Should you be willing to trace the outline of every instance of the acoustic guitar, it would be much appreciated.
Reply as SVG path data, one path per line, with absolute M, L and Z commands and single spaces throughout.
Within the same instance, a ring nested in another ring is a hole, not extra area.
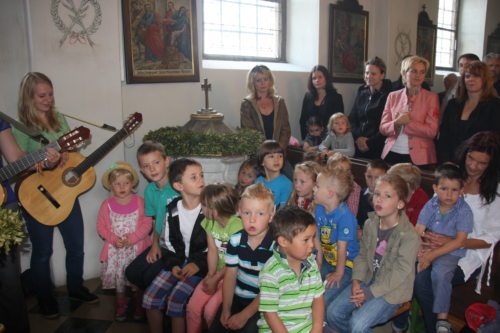
M 95 151 L 86 158 L 80 154 L 75 152 L 69 154 L 69 159 L 63 168 L 56 168 L 52 170 L 44 171 L 43 174 L 34 173 L 27 177 L 18 185 L 17 190 L 18 197 L 21 204 L 28 213 L 39 222 L 44 225 L 53 226 L 59 224 L 67 218 L 71 211 L 78 196 L 83 193 L 88 191 L 95 183 L 96 177 L 95 171 L 93 167 L 120 142 L 139 126 L 142 121 L 142 115 L 139 113 L 134 113 L 127 120 L 121 130 L 120 130 Z
M 56 141 L 52 142 L 40 149 L 27 154 L 21 158 L 1 168 L 0 169 L 0 183 L 10 179 L 24 171 L 39 162 L 45 160 L 47 155 L 46 148 L 53 148 L 61 152 L 74 150 L 80 147 L 84 142 L 90 138 L 90 130 L 83 126 L 81 126 L 69 132 L 64 134 Z M 0 202 L 1 204 L 5 203 L 6 197 L 6 193 L 4 187 L 0 185 Z

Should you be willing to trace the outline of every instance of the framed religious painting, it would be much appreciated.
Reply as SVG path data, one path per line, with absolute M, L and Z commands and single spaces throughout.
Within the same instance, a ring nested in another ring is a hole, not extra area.
M 364 11 L 362 6 L 358 4 L 357 0 L 344 0 L 330 6 L 329 29 L 329 47 L 328 51 L 329 69 L 333 76 L 333 80 L 337 82 L 351 82 L 349 83 L 363 82 L 364 64 L 367 58 L 368 40 L 368 21 L 369 15 L 367 11 Z
M 196 18 L 196 0 L 122 0 L 122 11 L 126 76 L 127 83 L 153 83 L 176 82 L 199 82 L 199 69 Z

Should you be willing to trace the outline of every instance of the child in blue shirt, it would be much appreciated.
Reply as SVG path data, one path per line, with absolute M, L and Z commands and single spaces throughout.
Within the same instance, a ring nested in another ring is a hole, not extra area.
M 430 274 L 424 271 L 430 270 L 434 297 L 433 312 L 437 314 L 438 320 L 436 326 L 436 332 L 451 332 L 451 324 L 447 321 L 450 304 L 452 286 L 451 282 L 459 259 L 465 255 L 464 243 L 467 238 L 468 233 L 472 232 L 473 224 L 473 214 L 471 209 L 462 197 L 464 184 L 463 174 L 457 165 L 449 164 L 444 164 L 436 169 L 436 177 L 433 188 L 436 195 L 424 206 L 419 216 L 415 229 L 420 236 L 427 230 L 454 238 L 449 242 L 437 249 L 429 249 L 423 244 L 418 255 L 418 264 L 417 268 L 418 274 Z
M 284 165 L 284 151 L 276 140 L 266 140 L 260 147 L 257 155 L 258 165 L 263 169 L 262 172 L 265 176 L 259 176 L 256 180 L 256 182 L 260 182 L 270 189 L 274 197 L 276 207 L 285 206 L 293 190 L 293 185 L 290 179 L 280 172 Z

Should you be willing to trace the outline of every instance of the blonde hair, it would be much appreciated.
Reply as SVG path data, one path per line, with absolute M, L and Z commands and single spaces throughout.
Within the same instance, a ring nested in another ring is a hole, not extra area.
M 22 79 L 19 87 L 18 102 L 18 115 L 20 120 L 29 128 L 35 128 L 43 130 L 49 130 L 43 122 L 39 118 L 34 103 L 34 91 L 37 84 L 44 83 L 48 85 L 53 89 L 53 85 L 50 79 L 45 74 L 37 72 L 28 72 Z M 57 117 L 54 103 L 47 114 L 49 124 L 52 125 L 50 129 L 56 132 L 61 129 L 61 125 Z
M 352 190 L 354 181 L 352 173 L 349 170 L 345 170 L 339 167 L 333 168 L 326 167 L 321 171 L 321 175 L 328 181 L 331 182 L 331 186 L 333 190 L 337 195 L 340 201 L 345 201 L 350 194 Z
M 227 184 L 217 183 L 215 184 L 210 184 L 206 186 L 201 193 L 200 202 L 207 208 L 215 210 L 217 214 L 225 218 L 235 215 L 238 203 L 238 196 L 235 190 Z
M 418 56 L 412 56 L 403 60 L 401 64 L 401 71 L 402 81 L 404 85 L 406 82 L 405 74 L 410 70 L 413 65 L 418 64 L 420 63 L 424 65 L 426 74 L 429 68 L 429 61 L 426 59 L 422 57 Z
M 110 185 L 119 177 L 123 175 L 125 175 L 130 182 L 132 183 L 134 189 L 138 184 L 134 176 L 131 171 L 123 168 L 116 168 L 109 172 L 108 177 L 108 182 Z
M 301 171 L 312 178 L 313 181 L 316 182 L 317 176 L 321 170 L 321 166 L 317 163 L 313 161 L 306 161 L 296 165 L 294 169 L 294 176 L 297 171 Z M 288 205 L 294 206 L 298 197 L 296 190 L 294 188 L 288 202 Z M 314 202 L 309 205 L 307 210 L 311 213 L 313 213 L 315 208 Z
M 385 174 L 377 179 L 376 183 L 375 188 L 381 183 L 384 182 L 388 184 L 393 188 L 397 195 L 399 200 L 403 201 L 406 205 L 407 201 L 408 193 L 408 187 L 405 180 L 397 174 Z M 402 211 L 404 207 L 398 210 Z
M 337 168 L 343 162 L 345 162 L 349 164 L 349 168 L 351 168 L 352 163 L 348 156 L 345 155 L 339 152 L 335 152 L 333 155 L 328 158 L 327 163 L 327 168 Z
M 389 168 L 386 174 L 395 174 L 401 177 L 407 184 L 409 191 L 412 192 L 416 190 L 420 186 L 421 182 L 421 173 L 420 169 L 416 166 L 410 163 L 398 163 Z
M 240 203 L 245 199 L 253 199 L 261 201 L 267 201 L 274 210 L 274 197 L 271 191 L 261 182 L 256 183 L 246 187 L 241 196 Z
M 257 98 L 255 86 L 255 79 L 257 74 L 261 74 L 267 76 L 269 80 L 271 83 L 271 85 L 268 91 L 268 96 L 270 97 L 274 95 L 275 93 L 274 83 L 274 79 L 273 75 L 271 71 L 267 66 L 263 65 L 259 65 L 255 66 L 248 72 L 247 77 L 247 88 L 250 93 L 250 96 L 255 99 Z
M 350 121 L 349 123 L 349 119 L 344 113 L 338 112 L 334 114 L 333 114 L 329 119 L 327 128 L 329 132 L 333 131 L 333 122 L 339 119 L 344 119 L 346 122 L 347 128 L 347 132 L 350 132 L 351 128 Z

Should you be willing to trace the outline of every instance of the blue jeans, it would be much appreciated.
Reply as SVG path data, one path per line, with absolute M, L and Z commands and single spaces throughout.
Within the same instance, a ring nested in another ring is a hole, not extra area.
M 330 328 L 342 333 L 353 333 L 372 332 L 373 327 L 388 321 L 394 312 L 401 304 L 390 304 L 382 297 L 374 297 L 364 303 L 358 309 L 350 299 L 352 292 L 351 285 L 344 289 L 332 303 L 327 307 L 326 316 L 327 323 Z
M 61 223 L 56 226 L 46 226 L 38 222 L 25 211 L 23 211 L 23 215 L 26 222 L 30 240 L 32 244 L 32 250 L 30 267 L 33 286 L 38 299 L 42 301 L 52 297 L 53 284 L 51 278 L 50 261 L 53 251 L 53 235 L 55 227 L 59 229 L 63 240 L 66 251 L 66 260 L 67 288 L 69 292 L 78 291 L 81 287 L 83 282 L 84 240 L 83 220 L 80 205 L 78 200 L 76 200 L 72 210 L 67 218 Z
M 352 269 L 345 267 L 343 277 L 338 287 L 325 288 L 324 298 L 325 308 L 351 283 Z M 336 267 L 331 265 L 324 260 L 321 269 L 321 276 L 324 281 L 328 274 L 336 271 Z

